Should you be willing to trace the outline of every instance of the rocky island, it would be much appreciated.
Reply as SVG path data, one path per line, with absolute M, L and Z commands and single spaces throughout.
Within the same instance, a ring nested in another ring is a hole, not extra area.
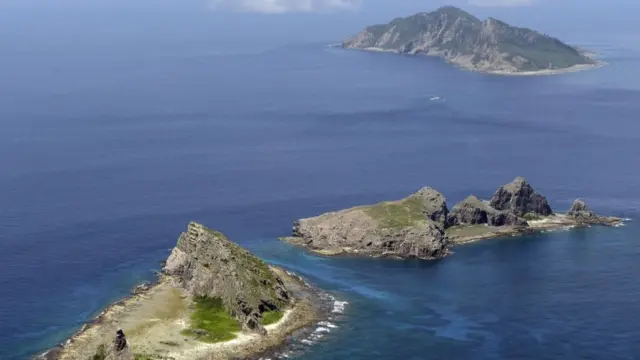
M 281 269 L 268 265 L 220 233 L 196 223 L 190 223 L 187 231 L 180 236 L 178 244 L 171 253 L 156 284 L 140 288 L 130 297 L 111 305 L 91 323 L 85 326 L 64 344 L 41 355 L 40 359 L 104 360 L 108 359 L 131 360 L 171 359 L 180 360 L 247 358 L 281 344 L 289 334 L 316 321 L 320 313 L 312 289 L 302 279 Z
M 317 253 L 326 255 L 355 254 L 379 257 L 386 256 L 404 258 L 437 259 L 446 255 L 451 245 L 484 239 L 525 234 L 543 230 L 594 225 L 616 226 L 623 222 L 620 218 L 599 216 L 589 209 L 583 200 L 576 200 L 566 214 L 555 214 L 546 198 L 537 192 L 524 178 L 518 177 L 510 183 L 500 187 L 489 201 L 483 201 L 474 196 L 470 196 L 457 204 L 449 212 L 444 195 L 428 186 L 404 199 L 328 213 L 316 217 L 294 221 L 293 236 L 281 239 L 291 243 L 303 246 Z
M 446 6 L 431 12 L 423 12 L 407 17 L 394 19 L 391 23 L 369 26 L 358 34 L 345 40 L 341 45 L 342 48 L 390 52 L 413 55 L 422 54 L 440 57 L 464 69 L 504 75 L 540 75 L 582 70 L 598 66 L 603 63 L 593 60 L 587 52 L 566 44 L 555 38 L 529 29 L 512 26 L 495 18 L 489 18 L 483 21 L 460 9 L 452 6 Z

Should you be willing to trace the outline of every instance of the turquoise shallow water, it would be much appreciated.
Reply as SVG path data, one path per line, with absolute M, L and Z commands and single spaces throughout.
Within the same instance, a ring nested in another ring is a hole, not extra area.
M 599 212 L 636 219 L 640 208 L 637 161 L 640 155 L 640 85 L 637 81 L 638 52 L 624 44 L 587 43 L 602 51 L 610 67 L 558 77 L 498 77 L 460 71 L 433 59 L 342 51 L 316 43 L 245 52 L 225 49 L 201 33 L 183 29 L 182 37 L 167 37 L 158 42 L 135 41 L 144 33 L 115 40 L 104 34 L 89 44 L 65 42 L 51 48 L 9 43 L 0 62 L 4 82 L 0 83 L 0 169 L 0 215 L 0 359 L 24 359 L 63 340 L 109 303 L 127 294 L 132 285 L 152 277 L 190 219 L 220 230 L 269 261 L 296 271 L 344 303 L 332 320 L 336 327 L 311 343 L 299 342 L 301 351 L 291 355 L 306 359 L 636 359 L 640 355 L 637 300 L 640 290 L 637 281 L 640 229 L 633 219 L 622 228 L 592 228 L 541 234 L 523 238 L 488 241 L 457 248 L 451 257 L 435 262 L 316 257 L 275 239 L 290 233 L 292 220 L 354 205 L 402 197 L 427 184 L 441 190 L 451 205 L 471 193 L 485 197 L 517 175 L 523 175 L 561 211 L 580 195 Z

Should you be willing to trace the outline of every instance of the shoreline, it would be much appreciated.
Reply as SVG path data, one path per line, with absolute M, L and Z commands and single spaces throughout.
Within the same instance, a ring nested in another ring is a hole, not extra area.
M 343 247 L 339 249 L 321 249 L 311 248 L 304 244 L 304 239 L 297 237 L 291 236 L 289 237 L 279 237 L 278 240 L 288 243 L 294 246 L 299 246 L 312 253 L 323 256 L 332 257 L 347 256 L 351 255 L 358 256 L 366 256 L 372 258 L 390 258 L 402 260 L 408 260 L 400 256 L 393 252 L 385 252 L 377 254 L 375 253 L 359 251 L 359 250 L 348 247 Z M 423 258 L 412 258 L 410 259 L 425 260 L 438 260 L 440 258 L 427 257 Z M 441 258 L 448 256 L 450 254 L 447 250 Z
M 551 69 L 532 71 L 513 72 L 505 71 L 489 71 L 469 69 L 470 70 L 488 74 L 496 75 L 509 76 L 546 76 L 559 75 L 578 72 L 596 69 L 608 65 L 608 63 L 604 61 L 598 60 L 593 60 L 597 62 L 594 64 L 582 64 L 574 65 L 570 67 L 561 69 Z
M 39 360 L 85 360 L 93 355 L 100 344 L 108 344 L 117 328 L 124 328 L 128 341 L 131 360 L 135 356 L 147 356 L 151 359 L 193 360 L 204 359 L 258 358 L 263 354 L 285 346 L 290 335 L 321 322 L 328 320 L 331 305 L 326 304 L 321 291 L 306 282 L 299 276 L 281 268 L 269 265 L 271 269 L 279 275 L 296 294 L 294 303 L 284 311 L 282 318 L 275 323 L 265 326 L 266 335 L 242 332 L 236 333 L 237 337 L 231 340 L 217 343 L 201 342 L 195 339 L 188 339 L 180 333 L 187 325 L 190 312 L 188 311 L 189 295 L 176 285 L 172 277 L 161 274 L 155 283 L 135 287 L 131 295 L 110 304 L 94 318 L 85 324 L 64 342 L 32 358 Z
M 495 227 L 484 225 L 467 225 L 450 227 L 446 231 L 449 242 L 452 247 L 472 243 L 483 240 L 492 240 L 502 238 L 517 237 L 538 234 L 550 231 L 556 231 L 565 229 L 584 228 L 594 226 L 616 227 L 623 226 L 628 219 L 613 217 L 605 217 L 599 218 L 599 221 L 591 223 L 578 221 L 569 217 L 565 214 L 555 214 L 546 218 L 528 221 L 529 227 L 515 227 L 509 226 Z M 331 257 L 354 255 L 364 255 L 373 258 L 390 258 L 405 259 L 393 253 L 388 253 L 382 252 L 377 254 L 359 251 L 349 247 L 343 247 L 339 249 L 317 249 L 308 247 L 303 239 L 299 237 L 291 236 L 289 237 L 280 237 L 279 240 L 283 241 L 295 246 L 299 246 L 315 254 Z M 452 251 L 447 251 L 442 258 L 452 254 Z M 421 260 L 435 260 L 431 258 L 417 258 Z
M 448 231 L 449 239 L 452 245 L 462 245 L 484 240 L 490 240 L 502 238 L 515 237 L 538 234 L 550 231 L 567 230 L 579 228 L 585 228 L 593 226 L 618 227 L 624 225 L 625 219 L 614 217 L 603 217 L 600 222 L 589 223 L 577 221 L 564 214 L 555 214 L 547 218 L 536 220 L 528 221 L 529 227 L 494 227 L 483 225 L 474 225 L 450 228 Z
M 610 64 L 602 60 L 597 60 L 594 53 L 583 53 L 586 56 L 595 62 L 594 64 L 579 64 L 571 66 L 567 68 L 557 69 L 550 69 L 527 71 L 488 70 L 464 65 L 463 63 L 458 62 L 447 59 L 438 54 L 428 54 L 422 53 L 418 55 L 441 58 L 447 63 L 453 65 L 462 70 L 491 75 L 508 76 L 546 76 L 559 75 L 584 71 L 597 69 Z M 348 50 L 372 52 L 392 53 L 399 55 L 404 55 L 396 50 L 372 47 L 366 48 L 361 48 L 343 47 L 342 44 L 331 44 L 327 46 Z M 417 54 L 406 54 L 414 56 Z

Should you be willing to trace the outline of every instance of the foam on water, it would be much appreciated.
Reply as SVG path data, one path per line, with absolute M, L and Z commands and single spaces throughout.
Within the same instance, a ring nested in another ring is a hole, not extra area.
M 346 301 L 337 301 L 337 299 L 334 303 L 334 305 L 332 311 L 334 313 L 338 313 L 342 314 L 344 312 L 345 306 L 349 303 Z
M 330 322 L 326 321 L 323 321 L 319 323 L 319 325 L 327 327 L 333 329 L 333 328 L 337 328 L 338 327 L 334 324 Z

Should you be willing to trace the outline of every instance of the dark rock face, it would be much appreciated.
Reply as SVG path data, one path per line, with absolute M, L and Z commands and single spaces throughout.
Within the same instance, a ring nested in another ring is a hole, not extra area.
M 493 226 L 527 226 L 527 221 L 511 213 L 494 209 L 474 196 L 470 196 L 455 206 L 449 216 L 449 225 L 453 226 L 458 225 L 466 225 L 487 224 Z
M 212 298 L 221 298 L 228 311 L 240 321 L 244 329 L 264 333 L 265 331 L 260 320 L 263 312 L 283 309 L 290 301 L 291 297 L 282 280 L 262 261 L 244 249 L 229 240 L 222 234 L 196 223 L 190 223 L 187 231 L 181 235 L 176 248 L 174 248 L 163 270 L 167 274 L 178 278 L 185 289 L 195 296 L 204 296 Z
M 490 200 L 490 206 L 498 210 L 506 211 L 515 215 L 521 217 L 527 214 L 532 214 L 540 216 L 548 216 L 554 214 L 545 197 L 537 193 L 528 183 L 524 178 L 518 176 L 514 181 L 499 188 Z

